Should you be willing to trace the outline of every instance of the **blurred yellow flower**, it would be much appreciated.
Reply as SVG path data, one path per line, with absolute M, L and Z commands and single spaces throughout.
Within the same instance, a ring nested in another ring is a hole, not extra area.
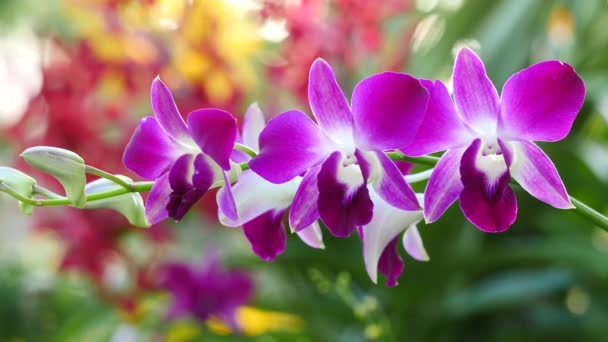
M 250 336 L 258 336 L 270 332 L 278 332 L 297 333 L 303 331 L 304 322 L 297 316 L 281 312 L 271 311 L 267 311 L 251 307 L 245 306 L 238 309 L 236 317 L 237 322 L 241 328 L 243 334 Z M 207 325 L 210 330 L 216 334 L 221 335 L 227 335 L 231 333 L 230 328 L 223 322 L 215 317 L 207 321 Z

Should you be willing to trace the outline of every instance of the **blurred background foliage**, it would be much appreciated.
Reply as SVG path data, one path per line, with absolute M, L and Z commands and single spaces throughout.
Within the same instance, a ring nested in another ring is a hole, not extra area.
M 146 230 L 133 228 L 114 213 L 43 208 L 26 218 L 9 198 L 0 197 L 0 341 L 312 341 L 473 341 L 605 341 L 608 322 L 608 235 L 574 213 L 555 210 L 520 192 L 518 220 L 508 232 L 495 235 L 482 233 L 469 224 L 455 205 L 435 225 L 419 227 L 432 261 L 423 264 L 409 259 L 397 288 L 374 285 L 366 276 L 358 238 L 338 240 L 325 233 L 325 250 L 312 250 L 290 235 L 286 252 L 270 264 L 256 258 L 239 230 L 218 227 L 214 217 L 213 196 L 207 195 L 197 210 L 178 224 L 168 223 Z M 604 213 L 608 213 L 608 2 L 604 0 L 393 0 L 381 2 L 360 0 L 130 0 L 53 1 L 5 0 L 0 2 L 0 152 L 3 164 L 28 169 L 15 158 L 25 147 L 42 144 L 69 148 L 81 154 L 90 164 L 115 172 L 125 172 L 120 162 L 122 151 L 138 119 L 149 113 L 149 82 L 159 73 L 173 90 L 182 114 L 199 107 L 220 107 L 240 116 L 251 102 L 256 100 L 269 118 L 291 107 L 306 110 L 306 88 L 309 65 L 317 56 L 329 60 L 348 92 L 360 78 L 384 70 L 405 71 L 419 77 L 450 81 L 454 52 L 463 45 L 477 49 L 498 89 L 512 73 L 544 59 L 559 59 L 572 64 L 587 84 L 587 100 L 567 140 L 542 146 L 557 166 L 570 193 Z M 225 268 L 248 271 L 255 279 L 255 294 L 239 318 L 240 334 L 212 321 L 193 318 L 167 319 L 172 296 L 162 285 L 162 265 L 170 261 L 198 265 L 212 252 L 220 250 Z M 30 170 L 41 182 L 57 185 Z

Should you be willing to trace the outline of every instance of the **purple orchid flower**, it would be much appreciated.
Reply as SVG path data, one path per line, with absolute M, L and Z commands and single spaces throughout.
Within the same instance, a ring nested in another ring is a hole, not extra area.
M 308 227 L 320 217 L 333 235 L 343 237 L 350 235 L 356 227 L 369 223 L 372 219 L 373 205 L 367 186 L 369 182 L 387 203 L 404 210 L 415 210 L 420 209 L 414 193 L 404 180 L 396 166 L 382 151 L 404 147 L 410 143 L 423 120 L 428 101 L 428 93 L 418 80 L 406 74 L 387 72 L 372 76 L 359 82 L 354 89 L 350 108 L 330 66 L 323 59 L 317 59 L 311 66 L 309 81 L 309 97 L 311 108 L 318 125 L 302 112 L 294 110 L 283 113 L 270 121 L 259 137 L 260 154 L 249 163 L 251 169 L 266 180 L 276 184 L 284 183 L 304 174 L 294 198 L 289 217 L 291 227 L 297 231 Z
M 465 48 L 458 53 L 454 68 L 454 103 L 442 82 L 425 82 L 431 97 L 426 116 L 412 144 L 402 150 L 406 155 L 415 156 L 446 150 L 432 173 L 425 192 L 424 215 L 427 222 L 435 222 L 453 202 L 459 199 L 461 208 L 467 219 L 482 230 L 488 232 L 500 232 L 506 230 L 516 219 L 517 207 L 515 194 L 509 186 L 511 176 L 531 195 L 553 207 L 565 209 L 573 207 L 562 181 L 552 161 L 533 141 L 558 141 L 567 136 L 575 118 L 584 101 L 585 88 L 582 80 L 570 65 L 557 61 L 547 61 L 536 64 L 511 76 L 504 85 L 500 99 L 494 86 L 487 75 L 482 61 L 472 50 Z
M 272 184 L 252 171 L 248 170 L 243 172 L 238 181 L 232 189 L 236 205 L 237 218 L 230 219 L 221 206 L 219 210 L 219 218 L 221 223 L 226 226 L 233 227 L 243 226 L 243 230 L 252 247 L 253 251 L 265 261 L 271 261 L 285 250 L 286 238 L 285 227 L 283 223 L 283 217 L 290 206 L 302 177 L 297 177 L 287 182 L 280 184 Z M 258 136 L 265 126 L 265 121 L 263 113 L 256 104 L 250 106 L 245 115 L 241 140 L 247 147 L 256 152 L 258 151 Z M 297 232 L 299 236 L 305 243 L 314 248 L 324 248 L 321 230 L 319 224 L 315 221 L 308 227 Z M 246 161 L 250 158 L 239 153 L 238 157 L 240 161 Z
M 240 330 L 236 315 L 237 309 L 249 303 L 254 293 L 254 281 L 247 273 L 238 271 L 226 271 L 222 269 L 218 256 L 210 256 L 206 261 L 204 265 L 200 268 L 177 262 L 165 265 L 163 269 L 164 273 L 161 285 L 172 293 L 173 301 L 167 313 L 169 319 L 175 319 L 186 316 L 190 316 L 203 321 L 213 317 L 220 319 L 235 330 Z
M 398 284 L 397 280 L 404 268 L 403 260 L 398 251 L 398 235 L 403 232 L 402 244 L 406 252 L 413 258 L 419 261 L 428 261 L 429 259 L 416 224 L 423 219 L 423 210 L 405 211 L 397 208 L 384 201 L 372 187 L 368 185 L 370 196 L 374 204 L 372 220 L 367 224 L 358 228 L 363 247 L 363 256 L 367 273 L 373 282 L 377 284 L 377 272 L 382 273 L 386 278 L 386 285 L 392 287 Z M 410 170 L 411 164 L 396 162 L 404 176 Z M 417 195 L 420 199 L 423 195 Z
M 151 100 L 154 115 L 143 118 L 138 125 L 125 150 L 123 157 L 123 165 L 143 178 L 155 181 L 145 205 L 146 218 L 152 225 L 168 217 L 180 220 L 187 212 L 210 188 L 222 186 L 218 194 L 218 201 L 229 215 L 234 218 L 235 206 L 230 187 L 230 179 L 238 176 L 240 169 L 237 165 L 232 165 L 230 159 L 237 131 L 236 119 L 230 114 L 218 109 L 201 109 L 191 112 L 187 118 L 187 126 L 180 114 L 170 91 L 160 79 L 156 78 L 152 83 Z

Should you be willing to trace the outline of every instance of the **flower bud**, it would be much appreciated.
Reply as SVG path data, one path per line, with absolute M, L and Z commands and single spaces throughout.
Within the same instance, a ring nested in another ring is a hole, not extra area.
M 38 146 L 26 149 L 21 155 L 28 164 L 54 177 L 61 183 L 65 190 L 66 196 L 74 206 L 81 208 L 84 207 L 86 200 L 85 188 L 86 182 L 85 164 L 83 159 L 75 153 L 68 150 L 53 147 L 43 146 Z
M 127 218 L 130 224 L 140 227 L 149 227 L 150 225 L 145 218 L 144 201 L 139 193 L 132 192 L 114 197 L 87 202 L 85 206 L 86 209 L 91 209 L 106 208 L 115 210 Z M 115 190 L 123 187 L 107 179 L 98 179 L 86 185 L 85 189 L 86 195 Z M 119 175 L 118 177 L 128 182 L 133 181 L 129 177 Z

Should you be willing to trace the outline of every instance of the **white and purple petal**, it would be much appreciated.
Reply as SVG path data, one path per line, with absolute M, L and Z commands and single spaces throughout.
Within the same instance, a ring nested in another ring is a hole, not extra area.
M 202 151 L 209 156 L 221 167 L 225 170 L 230 170 L 230 156 L 232 152 L 237 133 L 237 124 L 236 120 L 230 113 L 217 109 L 199 109 L 190 113 L 187 118 L 189 131 L 193 139 Z
M 459 149 L 447 150 L 436 165 L 431 175 L 426 187 L 424 199 L 424 215 L 427 223 L 435 222 L 458 198 L 463 188 L 460 173 L 460 167 L 461 159 L 465 149 Z
M 241 174 L 239 179 L 232 188 L 232 193 L 234 197 L 236 209 L 236 215 L 234 218 L 230 217 L 222 205 L 219 209 L 219 220 L 223 225 L 231 227 L 237 227 L 271 210 L 286 210 L 289 206 L 298 186 L 299 179 L 295 179 L 289 182 L 281 184 L 273 184 L 262 178 L 252 171 L 246 171 Z
M 422 122 L 428 103 L 429 98 L 428 91 L 421 85 L 420 81 L 406 74 L 390 72 L 385 72 L 365 79 L 358 83 L 354 89 L 351 102 L 355 128 L 355 139 L 359 147 L 371 150 L 384 150 L 400 148 L 410 144 Z
M 343 165 L 344 157 L 340 152 L 336 151 L 324 162 L 319 173 L 317 181 L 319 190 L 318 209 L 320 216 L 324 223 L 333 235 L 337 237 L 347 237 L 354 231 L 356 227 L 369 223 L 372 218 L 373 208 L 373 204 L 370 198 L 366 183 L 365 183 L 359 167 L 353 164 L 346 166 Z
M 265 118 L 263 113 L 257 103 L 254 103 L 249 106 L 244 116 L 242 128 L 242 143 L 257 153 L 259 150 L 259 137 L 266 124 Z
M 498 125 L 499 135 L 509 140 L 552 141 L 558 141 L 567 136 L 577 115 L 583 104 L 585 95 L 585 87 L 583 81 L 570 65 L 557 61 L 545 61 L 529 67 L 515 74 L 508 79 L 504 86 L 501 97 L 501 114 Z
M 474 137 L 471 131 L 462 120 L 457 113 L 451 98 L 444 84 L 440 81 L 433 82 L 424 80 L 421 82 L 426 87 L 430 94 L 428 107 L 422 123 L 414 139 L 407 147 L 400 149 L 404 154 L 410 156 L 420 156 L 440 151 L 468 146 Z
M 512 148 L 513 160 L 510 168 L 511 176 L 529 193 L 536 198 L 554 207 L 562 209 L 569 209 L 574 208 L 555 166 L 546 154 L 536 145 L 532 142 L 527 141 L 515 142 L 517 141 L 506 143 Z
M 423 219 L 422 210 L 412 211 L 407 211 L 401 210 L 387 203 L 374 191 L 370 191 L 370 195 L 374 203 L 373 217 L 371 221 L 359 229 L 363 245 L 363 256 L 367 272 L 372 281 L 376 284 L 377 278 L 378 266 L 381 256 L 391 241 L 393 241 L 397 236 L 411 225 Z
M 139 123 L 125 149 L 122 160 L 124 165 L 130 170 L 142 177 L 151 180 L 158 178 L 163 174 L 168 171 L 175 159 L 185 152 L 177 144 L 162 128 L 155 117 L 145 117 Z
M 231 183 L 227 172 L 224 171 L 223 174 L 224 184 L 219 188 L 216 199 L 218 205 L 218 209 L 230 220 L 235 220 L 238 218 L 238 214 L 237 205 L 235 200 Z
M 284 252 L 286 244 L 286 234 L 284 225 L 282 221 L 285 210 L 270 210 L 243 224 L 243 230 L 246 237 L 250 243 L 255 254 L 264 260 L 269 262 L 274 260 L 277 256 Z
M 498 94 L 493 84 L 486 73 L 482 60 L 469 48 L 462 48 L 458 54 L 454 66 L 453 82 L 454 88 L 454 101 L 459 112 L 465 122 L 479 134 L 494 134 L 500 110 L 500 104 Z
M 325 247 L 323 240 L 321 228 L 318 222 L 315 221 L 309 226 L 297 232 L 298 236 L 304 243 L 313 248 L 320 249 L 324 249 Z
M 463 188 L 459 198 L 460 207 L 469 221 L 483 231 L 495 233 L 505 231 L 515 221 L 517 213 L 517 206 L 515 194 L 509 186 L 510 176 L 506 163 L 502 155 L 484 155 L 481 150 L 483 146 L 480 139 L 476 139 L 467 149 L 464 153 L 461 160 L 460 171 Z
M 179 141 L 184 142 L 190 142 L 190 134 L 182 117 L 175 103 L 173 96 L 167 86 L 161 81 L 159 77 L 157 77 L 152 81 L 151 92 L 151 104 L 154 114 L 161 126 L 170 136 Z
M 320 127 L 333 139 L 338 142 L 348 145 L 353 145 L 353 118 L 347 101 L 340 87 L 337 82 L 333 71 L 328 63 L 322 59 L 318 58 L 313 63 L 310 70 L 308 89 L 308 95 L 311 109 Z
M 270 121 L 260 135 L 260 151 L 257 157 L 253 158 L 249 164 L 252 170 L 267 180 L 274 183 L 284 183 L 303 173 L 313 166 L 323 161 L 335 147 L 331 142 L 312 120 L 300 111 L 293 110 L 281 114 Z
M 314 223 L 319 217 L 318 205 L 319 191 L 317 181 L 318 175 L 321 168 L 321 164 L 311 168 L 305 173 L 303 178 L 295 193 L 289 214 L 289 223 L 292 230 L 298 232 Z
M 421 261 L 429 261 L 430 259 L 424 245 L 418 229 L 416 223 L 412 223 L 409 227 L 404 233 L 402 242 L 405 250 L 410 256 L 416 260 Z

